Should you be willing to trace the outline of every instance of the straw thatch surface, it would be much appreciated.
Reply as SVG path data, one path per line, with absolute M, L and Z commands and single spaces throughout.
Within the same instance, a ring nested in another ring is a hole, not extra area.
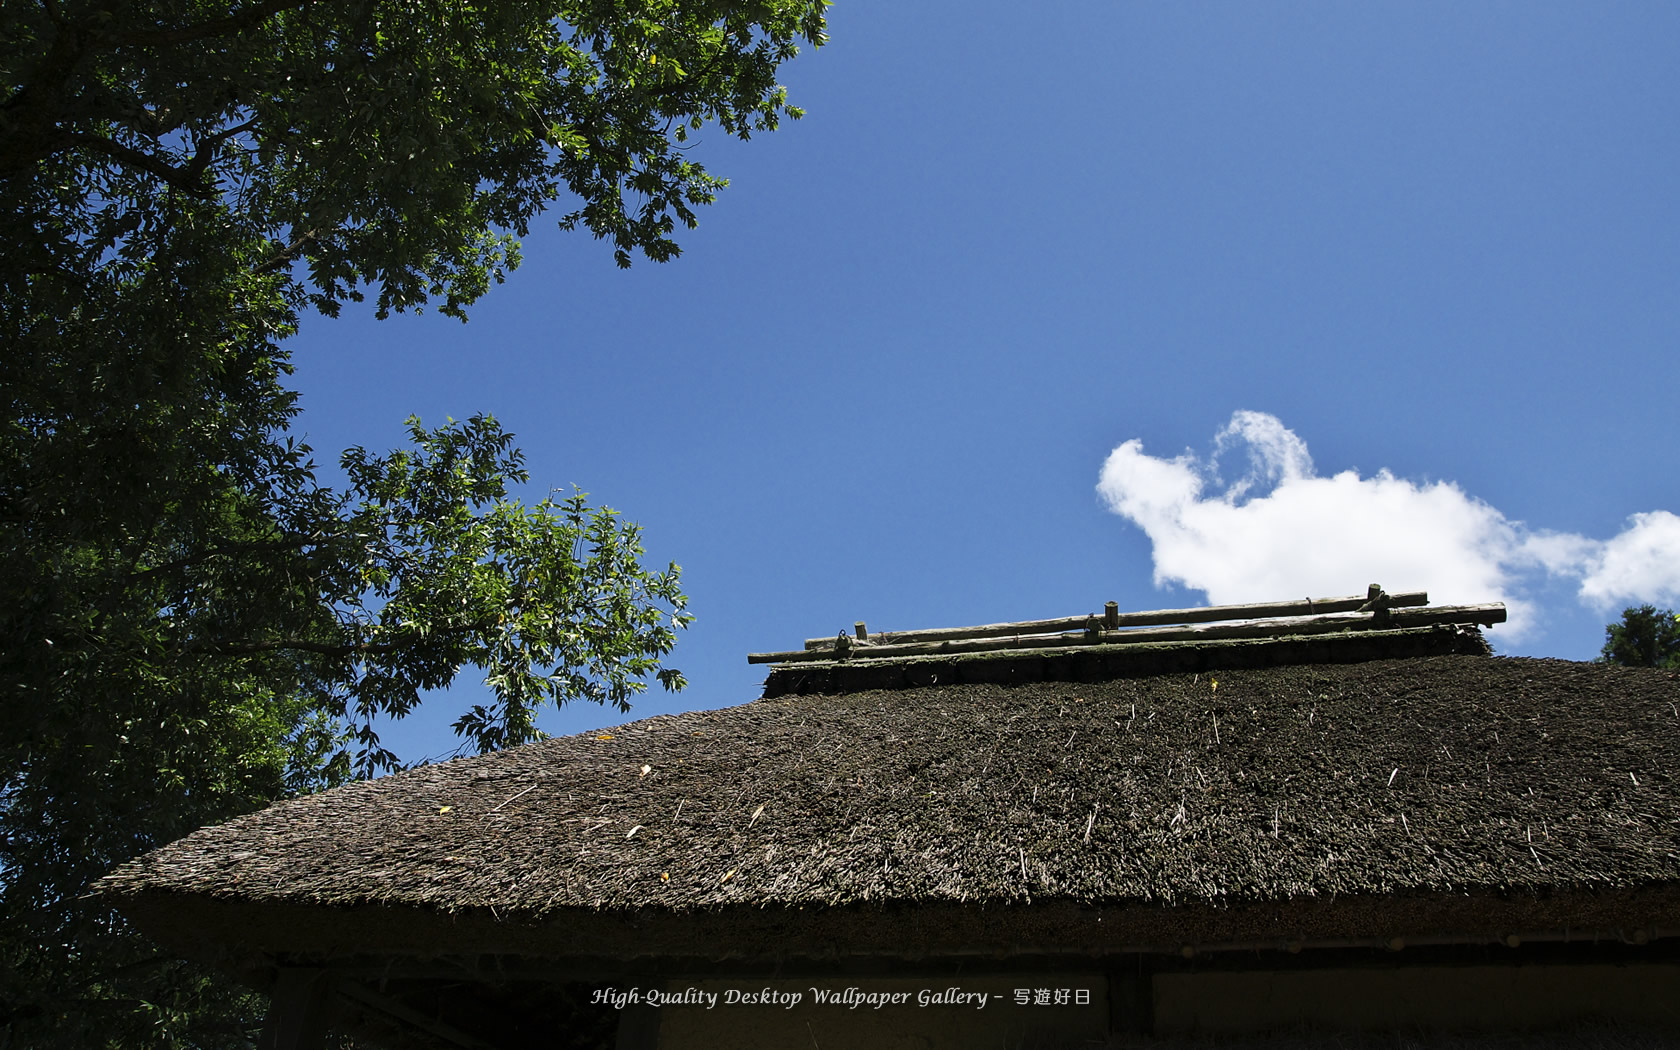
M 698 944 L 756 924 L 766 936 L 790 936 L 828 915 L 836 938 L 865 936 L 844 917 L 880 907 L 902 912 L 896 936 L 934 951 L 940 938 L 982 937 L 1034 915 L 1043 938 L 1090 934 L 1092 909 L 1108 909 L 1107 936 L 1174 944 L 1210 938 L 1460 933 L 1481 915 L 1488 930 L 1680 926 L 1680 678 L 1669 672 L 1541 660 L 1449 656 L 1332 666 L 1295 666 L 1073 684 L 975 685 L 768 699 L 722 710 L 675 715 L 424 768 L 286 803 L 195 834 L 119 869 L 95 887 L 121 905 L 173 924 L 199 914 L 282 938 L 288 927 L 399 914 L 406 929 L 428 914 L 459 932 L 568 920 L 603 943 L 685 915 Z

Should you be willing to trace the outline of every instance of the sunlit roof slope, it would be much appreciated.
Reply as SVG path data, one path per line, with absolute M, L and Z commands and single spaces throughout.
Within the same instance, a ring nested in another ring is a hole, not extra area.
M 1060 950 L 1362 938 L 1463 938 L 1680 927 L 1680 681 L 1670 672 L 1543 660 L 1455 655 L 1015 685 L 963 684 L 775 697 L 720 710 L 673 715 L 418 769 L 286 803 L 193 834 L 115 871 L 96 887 L 152 929 L 268 948 L 452 944 L 554 952 L 562 928 L 602 953 L 790 951 L 999 951 L 1036 943 Z M 898 926 L 855 920 L 884 908 L 905 916 Z

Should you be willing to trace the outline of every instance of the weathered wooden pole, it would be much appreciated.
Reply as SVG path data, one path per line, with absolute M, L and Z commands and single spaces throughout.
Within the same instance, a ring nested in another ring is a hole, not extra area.
M 322 970 L 315 968 L 282 967 L 271 997 L 271 1006 L 258 1042 L 258 1050 L 323 1050 L 332 1006 L 331 983 Z

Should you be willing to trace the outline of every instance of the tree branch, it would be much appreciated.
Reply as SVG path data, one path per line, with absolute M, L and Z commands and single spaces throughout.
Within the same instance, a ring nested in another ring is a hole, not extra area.
M 321 232 L 317 229 L 312 229 L 300 234 L 295 235 L 290 243 L 281 248 L 275 256 L 265 261 L 257 267 L 257 272 L 264 274 L 272 273 L 289 266 L 299 258 L 308 245 L 317 241 Z
M 214 557 L 225 557 L 254 552 L 301 549 L 324 540 L 326 536 L 319 532 L 311 536 L 297 535 L 275 540 L 250 541 L 220 546 L 194 553 L 163 564 L 134 569 L 130 573 L 130 578 L 146 576 L 151 574 L 172 573 Z
M 188 640 L 178 647 L 185 651 L 208 652 L 220 655 L 237 656 L 286 651 L 307 652 L 336 657 L 363 655 L 382 655 L 398 651 L 404 647 L 398 643 L 332 643 L 290 638 L 258 642 L 224 642 Z
M 129 147 L 103 136 L 85 133 L 75 133 L 68 136 L 69 144 L 86 146 L 113 159 L 154 175 L 170 186 L 191 197 L 203 200 L 215 197 L 216 188 L 203 182 L 202 175 L 209 162 L 201 148 L 187 169 L 174 167 L 155 156 Z
M 205 186 L 212 195 L 215 191 L 214 183 L 205 182 L 205 173 L 214 159 L 220 145 L 228 139 L 247 130 L 256 124 L 258 120 L 254 117 L 249 120 L 206 136 L 196 142 L 194 154 L 192 158 L 181 171 L 183 177 L 194 183 Z
M 146 30 L 111 33 L 108 38 L 122 44 L 139 46 L 170 45 L 195 42 L 208 38 L 238 33 L 256 26 L 275 14 L 308 6 L 314 0 L 268 0 L 243 9 L 230 16 L 172 29 Z
M 90 51 L 111 50 L 111 45 L 139 47 L 182 44 L 244 32 L 278 13 L 308 6 L 314 0 L 265 0 L 226 17 L 172 29 L 124 31 L 106 31 L 95 25 L 78 25 L 67 21 L 55 5 L 49 4 L 46 13 L 60 30 L 18 90 L 0 104 L 0 177 L 16 174 L 72 145 L 88 145 L 112 157 L 158 176 L 177 189 L 203 199 L 214 195 L 214 188 L 188 185 L 165 162 L 100 136 L 68 131 L 63 102 L 73 72 Z M 198 174 L 208 165 L 210 157 L 199 155 L 190 167 Z
M 20 172 L 65 147 L 66 133 L 57 126 L 58 98 L 87 45 L 85 34 L 76 27 L 65 23 L 61 16 L 53 19 L 61 28 L 19 89 L 0 103 L 0 177 Z

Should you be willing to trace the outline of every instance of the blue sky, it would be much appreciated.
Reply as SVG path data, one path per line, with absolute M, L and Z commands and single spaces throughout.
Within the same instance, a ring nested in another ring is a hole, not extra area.
M 487 410 L 517 434 L 534 478 L 527 499 L 575 484 L 643 525 L 651 562 L 679 561 L 697 620 L 672 656 L 691 684 L 675 697 L 652 687 L 630 717 L 749 701 L 764 677 L 744 656 L 865 621 L 878 630 L 928 627 L 1223 601 L 1427 587 L 1436 603 L 1508 600 L 1518 623 L 1492 637 L 1500 653 L 1591 658 L 1608 621 L 1628 601 L 1680 604 L 1680 415 L 1674 407 L 1680 307 L 1680 7 L 1666 3 L 1061 3 L 839 0 L 830 11 L 830 43 L 785 66 L 783 81 L 808 117 L 744 144 L 704 130 L 692 155 L 732 181 L 673 263 L 616 270 L 608 246 L 541 222 L 525 244 L 526 263 L 460 323 L 431 313 L 376 322 L 368 309 L 308 320 L 293 345 L 304 412 L 297 426 L 327 463 L 345 446 L 396 447 L 410 412 L 433 424 Z M 448 724 L 482 689 L 473 672 L 386 735 L 405 760 L 455 748 Z M 546 715 L 543 728 L 560 734 L 623 721 L 616 712 L 583 705 Z

